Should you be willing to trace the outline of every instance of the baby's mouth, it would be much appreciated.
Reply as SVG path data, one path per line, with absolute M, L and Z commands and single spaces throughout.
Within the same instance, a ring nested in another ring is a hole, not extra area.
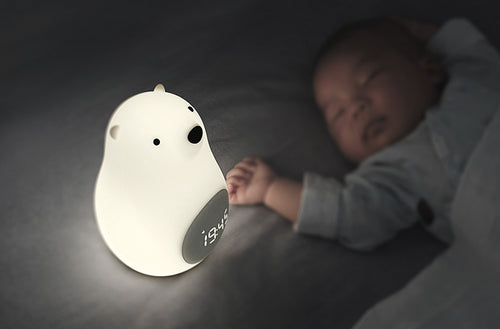
M 385 130 L 386 124 L 386 117 L 381 116 L 373 119 L 366 124 L 363 130 L 362 137 L 363 141 L 366 142 L 378 136 L 381 132 Z

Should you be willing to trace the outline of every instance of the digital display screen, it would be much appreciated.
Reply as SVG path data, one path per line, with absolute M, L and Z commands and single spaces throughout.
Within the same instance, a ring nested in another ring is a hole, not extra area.
M 206 247 L 210 245 L 215 242 L 224 229 L 226 224 L 228 215 L 227 212 L 227 208 L 226 208 L 223 216 L 217 224 L 217 225 L 212 227 L 207 231 L 208 230 L 204 230 L 200 233 L 203 235 L 204 241 L 204 246 Z
M 193 221 L 187 232 L 183 242 L 182 253 L 185 261 L 192 264 L 200 261 L 206 257 L 215 246 L 219 240 L 226 226 L 228 215 L 229 202 L 228 197 L 227 190 L 223 189 L 218 192 L 212 197 L 202 209 Z

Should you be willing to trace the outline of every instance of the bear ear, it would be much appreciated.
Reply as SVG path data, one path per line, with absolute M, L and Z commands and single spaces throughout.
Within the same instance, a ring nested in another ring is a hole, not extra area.
M 161 84 L 157 84 L 154 89 L 154 91 L 159 92 L 165 92 L 165 89 L 163 85 Z
M 114 125 L 109 131 L 110 136 L 115 140 L 117 140 L 119 131 L 119 125 Z

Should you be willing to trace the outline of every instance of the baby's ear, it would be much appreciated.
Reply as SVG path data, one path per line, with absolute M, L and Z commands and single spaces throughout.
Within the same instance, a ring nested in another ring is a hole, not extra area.
M 445 72 L 439 60 L 434 56 L 430 54 L 424 54 L 419 60 L 419 65 L 424 71 L 429 79 L 433 84 L 437 86 L 442 84 L 445 80 L 446 76 Z
M 115 140 L 117 140 L 118 139 L 119 127 L 120 129 L 119 125 L 115 125 L 111 127 L 109 131 L 110 136 Z

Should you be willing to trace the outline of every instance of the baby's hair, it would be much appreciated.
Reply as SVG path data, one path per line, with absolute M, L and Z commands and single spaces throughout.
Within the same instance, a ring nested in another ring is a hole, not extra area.
M 343 26 L 329 35 L 320 48 L 313 63 L 313 70 L 315 70 L 317 66 L 326 56 L 331 54 L 340 46 L 353 39 L 358 33 L 366 31 L 378 31 L 378 33 L 395 33 L 392 38 L 393 38 L 395 44 L 395 48 L 410 56 L 420 55 L 424 50 L 424 44 L 415 37 L 403 26 L 389 18 L 381 17 L 360 20 L 349 23 Z M 401 40 L 406 40 L 406 42 L 401 42 L 396 45 L 395 35 L 399 35 Z

